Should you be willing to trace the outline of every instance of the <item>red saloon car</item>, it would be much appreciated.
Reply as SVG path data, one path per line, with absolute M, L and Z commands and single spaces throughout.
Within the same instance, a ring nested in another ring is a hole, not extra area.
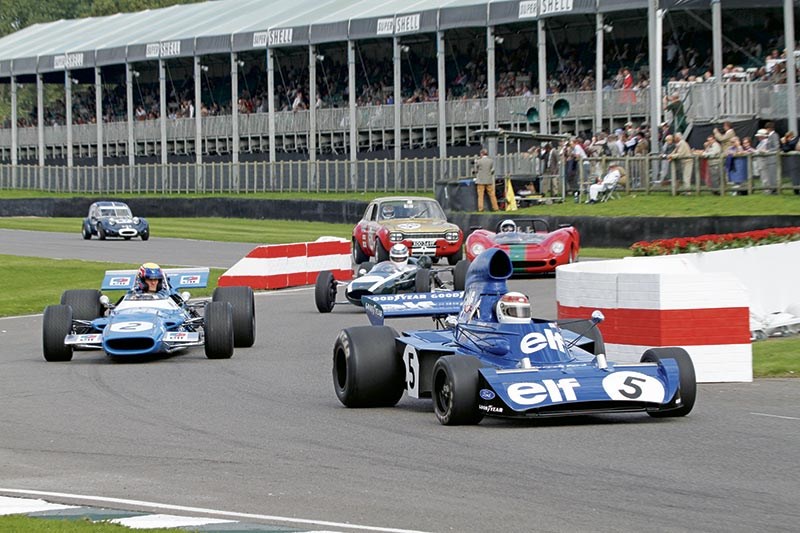
M 390 248 L 397 243 L 404 243 L 408 248 L 412 256 L 447 257 L 449 264 L 454 265 L 463 258 L 463 233 L 457 225 L 448 222 L 443 209 L 435 199 L 422 197 L 406 196 L 376 198 L 368 205 L 362 219 L 354 226 L 352 241 L 353 260 L 357 264 L 365 262 L 374 256 L 378 262 L 388 260 Z
M 466 239 L 466 256 L 470 262 L 487 248 L 501 248 L 509 254 L 513 265 L 513 273 L 518 274 L 553 273 L 558 265 L 571 263 L 577 260 L 580 248 L 580 240 L 578 230 L 571 226 L 561 227 L 551 232 L 545 219 L 506 219 L 499 223 L 495 231 L 480 229 L 473 231 Z

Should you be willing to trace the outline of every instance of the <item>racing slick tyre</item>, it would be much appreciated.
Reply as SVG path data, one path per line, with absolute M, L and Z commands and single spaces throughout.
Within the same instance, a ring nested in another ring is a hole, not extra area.
M 43 355 L 45 360 L 49 362 L 63 362 L 71 360 L 73 353 L 72 346 L 64 343 L 65 337 L 72 331 L 72 320 L 73 316 L 71 308 L 66 305 L 53 305 L 46 307 L 43 317 Z
M 101 294 L 99 290 L 93 289 L 75 289 L 73 290 L 67 290 L 62 293 L 61 304 L 71 307 L 72 311 L 72 318 L 76 320 L 93 320 L 103 315 L 103 306 L 100 302 Z
M 205 335 L 204 342 L 205 353 L 208 359 L 227 359 L 233 356 L 234 347 L 233 311 L 229 302 L 218 301 L 216 302 L 212 301 L 205 306 L 204 331 Z
M 353 262 L 357 265 L 368 261 L 369 257 L 362 249 L 354 237 L 352 240 L 352 252 Z
M 417 270 L 415 277 L 415 293 L 426 293 L 431 292 L 432 271 L 428 268 L 421 268 Z
M 375 248 L 376 252 L 376 262 L 380 263 L 381 262 L 389 260 L 389 251 L 385 248 L 380 239 L 377 239 Z
M 483 419 L 483 414 L 478 408 L 478 392 L 479 375 L 478 370 L 482 365 L 476 358 L 462 355 L 447 355 L 439 358 L 434 365 L 432 385 L 432 393 L 435 416 L 442 425 L 473 425 L 478 423 Z
M 603 336 L 598 327 L 593 325 L 592 320 L 565 319 L 557 321 L 559 328 L 570 331 L 582 336 L 586 339 L 591 341 L 592 345 L 583 348 L 595 355 L 600 354 L 606 354 L 606 351 Z M 578 344 L 582 343 L 579 340 Z
M 687 415 L 693 408 L 696 398 L 696 377 L 694 367 L 690 355 L 682 348 L 672 347 L 654 348 L 646 350 L 642 355 L 641 362 L 659 363 L 664 359 L 673 359 L 678 363 L 680 388 L 678 393 L 666 409 L 657 411 L 648 411 L 649 416 L 657 418 L 666 417 L 678 417 Z
M 90 240 L 92 236 L 91 230 L 85 225 L 84 226 L 83 224 L 81 233 L 84 240 Z
M 456 253 L 452 255 L 447 257 L 448 264 L 452 266 L 455 265 L 462 260 L 463 260 L 463 247 L 460 247 Z
M 218 301 L 230 303 L 232 308 L 234 339 L 234 347 L 249 347 L 253 346 L 255 339 L 256 324 L 255 315 L 254 296 L 252 288 L 245 286 L 232 286 L 230 287 L 219 287 L 215 289 L 212 295 L 212 301 L 216 302 Z
M 105 240 L 106 238 L 106 234 L 102 226 L 100 225 L 99 224 L 97 228 L 98 238 L 101 240 Z
M 334 306 L 337 292 L 337 284 L 331 271 L 323 271 L 318 274 L 315 285 L 315 301 L 317 309 L 321 313 L 326 313 L 331 312 Z
M 459 291 L 465 290 L 466 279 L 470 261 L 462 259 L 456 263 L 454 268 L 453 275 L 454 290 Z
M 334 344 L 332 373 L 335 392 L 341 403 L 347 407 L 392 407 L 399 401 L 405 389 L 405 368 L 396 348 L 397 331 L 387 326 L 362 326 L 348 328 L 341 331 Z
M 149 236 L 150 236 L 148 231 L 145 231 L 140 234 L 140 236 L 142 241 L 146 241 L 149 240 Z

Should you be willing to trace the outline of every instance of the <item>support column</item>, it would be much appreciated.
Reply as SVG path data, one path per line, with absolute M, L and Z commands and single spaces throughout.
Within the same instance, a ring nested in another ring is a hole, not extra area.
M 127 116 L 128 146 L 128 164 L 131 168 L 130 175 L 132 179 L 133 173 L 132 169 L 135 164 L 135 148 L 134 129 L 133 98 L 133 75 L 130 63 L 126 63 L 126 68 L 125 72 L 126 78 L 126 94 Z
M 97 157 L 97 164 L 98 168 L 102 168 L 104 164 L 103 124 L 102 89 L 102 74 L 101 67 L 95 67 L 94 71 L 95 77 L 95 105 L 96 127 Z
M 13 188 L 17 187 L 18 148 L 18 101 L 16 77 L 12 75 L 11 78 L 11 136 L 11 154 L 12 176 L 11 183 Z
M 794 58 L 795 46 L 794 11 L 792 0 L 784 0 L 783 12 L 784 16 L 784 27 L 787 59 L 786 63 L 787 67 L 787 76 L 788 130 L 798 132 L 797 102 L 796 101 L 797 92 L 796 87 L 796 66 Z
M 487 63 L 487 95 L 488 117 L 488 129 L 493 130 L 497 129 L 496 114 L 496 76 L 495 53 L 495 40 L 494 27 L 488 26 L 486 33 Z M 489 155 L 493 159 L 497 157 L 497 137 L 489 137 L 489 143 L 488 147 Z
M 438 98 L 438 141 L 439 147 L 440 169 L 439 179 L 445 178 L 445 160 L 447 156 L 446 123 L 446 86 L 445 63 L 446 53 L 444 31 L 437 31 L 437 76 Z
M 538 72 L 539 102 L 538 106 L 540 126 L 540 133 L 546 134 L 550 134 L 549 112 L 547 105 L 547 83 L 546 54 L 546 42 L 545 23 L 544 19 L 537 20 L 537 40 L 538 62 Z
M 276 160 L 276 149 L 275 144 L 276 140 L 275 129 L 275 104 L 274 61 L 272 48 L 267 48 L 268 94 L 268 124 L 269 152 L 270 170 L 269 174 L 270 178 L 270 188 L 274 190 L 274 172 L 275 168 L 274 164 Z
M 317 126 L 316 122 L 317 116 L 317 110 L 316 106 L 317 96 L 316 72 L 317 54 L 317 50 L 315 46 L 309 44 L 309 54 L 308 58 L 309 64 L 309 89 L 308 93 L 309 103 L 309 128 L 308 137 L 309 167 L 308 171 L 309 180 L 308 185 L 309 189 L 316 187 L 317 134 Z
M 72 124 L 73 120 L 72 113 L 72 83 L 71 72 L 65 69 L 64 73 L 65 95 L 65 113 L 67 140 L 67 187 L 69 192 L 73 191 L 73 174 L 72 169 L 74 165 L 73 154 L 73 133 Z
M 722 89 L 723 80 L 722 73 L 723 66 L 722 45 L 721 0 L 711 0 L 712 20 L 712 53 L 713 59 L 714 89 L 714 121 L 719 121 L 723 113 L 722 104 L 723 100 Z
M 596 51 L 595 74 L 596 78 L 595 97 L 595 108 L 594 133 L 599 133 L 602 129 L 603 105 L 603 77 L 604 55 L 604 36 L 605 30 L 604 17 L 599 11 L 596 15 Z
M 239 146 L 240 142 L 239 131 L 239 112 L 238 108 L 239 94 L 238 78 L 239 74 L 239 64 L 238 55 L 233 52 L 230 55 L 231 96 L 232 138 L 232 170 L 231 175 L 235 190 L 239 192 Z
M 160 160 L 162 167 L 162 177 L 165 170 L 163 167 L 167 164 L 167 122 L 168 118 L 167 114 L 166 95 L 166 68 L 164 59 L 159 59 L 159 103 L 160 125 L 161 154 Z
M 393 39 L 393 101 L 394 123 L 394 162 L 396 184 L 399 183 L 400 177 L 401 143 L 402 133 L 401 135 L 402 118 L 401 69 L 402 61 L 400 44 L 400 40 L 396 35 Z
M 194 110 L 195 132 L 195 154 L 196 174 L 198 182 L 201 186 L 201 190 L 205 190 L 202 163 L 203 146 L 202 127 L 202 115 L 201 111 L 202 103 L 202 87 L 201 83 L 202 77 L 202 69 L 199 56 L 195 56 L 193 61 L 194 67 Z
M 659 152 L 657 117 L 660 115 L 661 102 L 656 98 L 659 93 L 657 86 L 661 80 L 652 80 L 652 71 L 649 89 L 650 101 L 650 105 L 649 122 L 651 126 L 650 131 L 650 153 Z M 656 48 L 657 38 L 656 40 L 657 26 L 656 22 L 659 0 L 649 0 L 648 5 L 648 40 L 649 64 L 653 66 L 657 65 L 660 60 L 661 54 L 661 48 Z
M 350 171 L 351 189 L 357 188 L 357 157 L 358 145 L 356 115 L 356 81 L 355 58 L 355 42 L 349 39 L 347 43 L 348 62 L 349 112 L 349 128 L 350 150 Z
M 45 167 L 45 158 L 46 152 L 44 138 L 44 91 L 43 78 L 41 74 L 37 74 L 36 79 L 37 103 L 37 125 L 38 147 L 38 162 L 40 167 Z M 40 177 L 42 176 L 42 172 L 40 170 Z M 40 186 L 43 183 L 40 179 Z

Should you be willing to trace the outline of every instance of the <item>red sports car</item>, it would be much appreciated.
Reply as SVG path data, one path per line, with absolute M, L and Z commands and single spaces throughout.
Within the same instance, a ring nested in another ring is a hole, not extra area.
M 353 259 L 356 264 L 364 263 L 374 256 L 378 262 L 388 260 L 390 247 L 397 243 L 405 243 L 412 256 L 447 257 L 449 264 L 454 265 L 463 258 L 462 246 L 463 242 L 463 233 L 457 225 L 448 222 L 441 206 L 435 199 L 422 197 L 404 196 L 376 198 L 368 205 L 362 219 L 354 226 L 352 242 Z
M 473 231 L 466 239 L 466 258 L 471 261 L 487 248 L 500 248 L 506 251 L 511 258 L 514 274 L 531 273 L 553 273 L 557 266 L 577 261 L 580 247 L 580 240 L 578 230 L 571 226 L 561 227 L 551 232 L 545 219 L 506 219 L 499 223 L 496 232 L 480 229 Z

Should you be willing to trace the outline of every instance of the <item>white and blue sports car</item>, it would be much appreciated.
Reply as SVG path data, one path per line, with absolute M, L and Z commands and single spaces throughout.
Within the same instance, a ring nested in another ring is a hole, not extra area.
M 115 201 L 100 201 L 91 204 L 87 217 L 83 220 L 81 234 L 85 240 L 89 240 L 96 235 L 100 240 L 104 240 L 108 237 L 117 237 L 129 240 L 135 237 L 139 237 L 144 241 L 148 241 L 150 234 L 149 223 L 145 218 L 134 216 L 128 205 L 123 202 Z
M 253 293 L 251 287 L 218 287 L 214 292 L 211 301 L 190 301 L 188 292 L 177 292 L 185 289 L 206 287 L 210 269 L 164 269 L 169 287 L 156 293 L 142 293 L 133 290 L 137 271 L 106 271 L 101 290 L 128 290 L 126 294 L 114 305 L 98 290 L 68 290 L 63 293 L 60 305 L 51 305 L 45 309 L 43 319 L 43 356 L 48 361 L 71 361 L 74 350 L 102 350 L 113 358 L 137 357 L 175 353 L 194 346 L 204 346 L 206 357 L 213 359 L 231 358 L 235 347 L 251 347 L 255 340 L 255 317 Z
M 337 398 L 347 407 L 394 406 L 405 392 L 412 398 L 432 397 L 436 419 L 443 425 L 476 424 L 485 416 L 524 418 L 528 417 L 643 411 L 654 417 L 685 416 L 692 410 L 697 390 L 692 359 L 681 347 L 646 349 L 639 363 L 614 363 L 607 360 L 601 333 L 596 327 L 604 317 L 596 310 L 591 319 L 559 321 L 531 318 L 529 306 L 527 317 L 515 323 L 500 322 L 497 317 L 498 301 L 509 294 L 506 281 L 514 272 L 508 253 L 495 247 L 480 254 L 468 267 L 465 292 L 449 292 L 367 296 L 362 301 L 372 325 L 342 329 L 334 344 L 332 377 Z M 399 332 L 383 324 L 386 317 L 433 316 L 438 329 Z

